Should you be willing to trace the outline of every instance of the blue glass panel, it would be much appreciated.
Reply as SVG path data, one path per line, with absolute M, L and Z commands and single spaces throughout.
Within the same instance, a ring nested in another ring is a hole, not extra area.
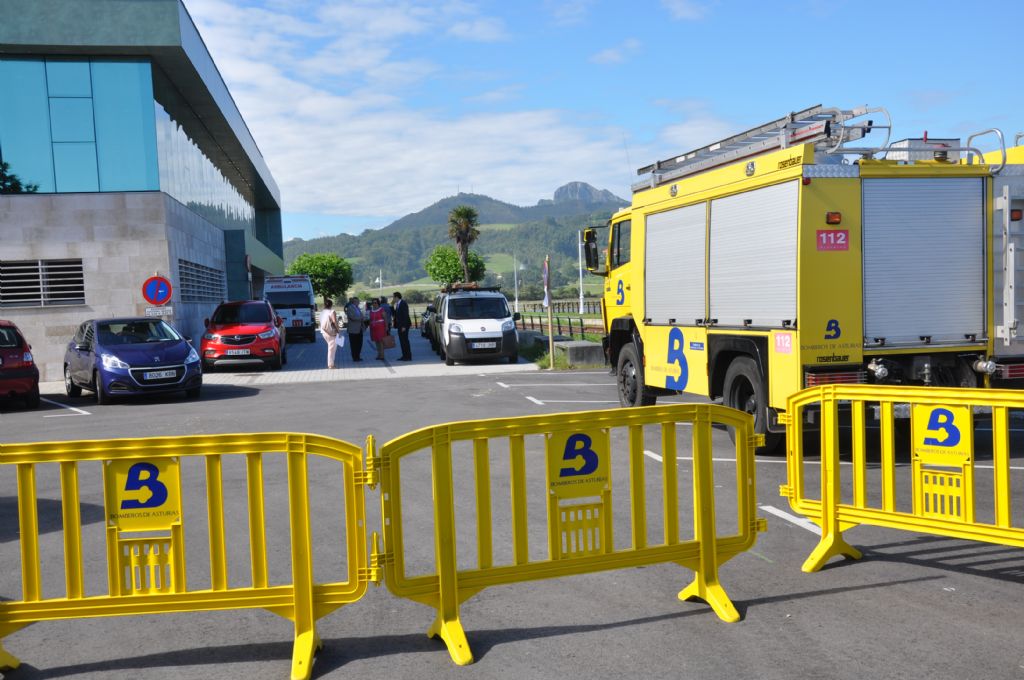
M 151 68 L 147 61 L 97 61 L 92 62 L 92 73 L 100 191 L 113 191 L 160 190 Z
M 55 192 L 54 174 L 50 141 L 50 126 L 44 62 L 40 59 L 0 59 L 0 158 L 10 164 L 10 170 L 26 183 L 38 184 L 40 192 Z
M 255 224 L 255 211 L 250 200 L 244 197 L 225 177 L 217 167 L 188 135 L 182 127 L 160 104 L 156 102 L 155 109 L 159 163 L 160 189 L 212 223 L 223 229 L 244 229 L 253 235 Z
M 89 65 L 88 61 L 47 61 L 46 66 L 46 71 L 49 96 L 54 97 L 88 97 L 92 96 L 90 81 Z
M 58 192 L 95 192 L 99 191 L 97 171 L 96 145 L 92 143 L 53 143 L 53 154 L 56 178 L 56 188 Z
M 50 105 L 52 142 L 91 142 L 95 141 L 92 98 L 50 98 Z

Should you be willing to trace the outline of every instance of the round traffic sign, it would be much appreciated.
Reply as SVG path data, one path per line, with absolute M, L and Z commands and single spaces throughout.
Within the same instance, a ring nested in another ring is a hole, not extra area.
M 153 276 L 146 280 L 142 287 L 142 294 L 146 301 L 154 305 L 163 305 L 170 301 L 172 293 L 172 286 L 170 282 L 167 278 L 160 276 Z

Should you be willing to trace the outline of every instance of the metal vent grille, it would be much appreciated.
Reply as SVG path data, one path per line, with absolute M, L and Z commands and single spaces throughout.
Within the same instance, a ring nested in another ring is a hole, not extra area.
M 178 270 L 181 299 L 183 303 L 218 303 L 226 299 L 225 275 L 223 271 L 185 260 L 178 259 Z
M 81 259 L 64 259 L 60 260 L 34 260 L 0 261 L 0 307 L 40 307 L 85 304 L 83 264 Z

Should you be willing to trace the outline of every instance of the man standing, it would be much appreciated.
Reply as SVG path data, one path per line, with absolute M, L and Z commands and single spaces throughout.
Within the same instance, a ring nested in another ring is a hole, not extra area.
M 350 343 L 350 350 L 353 362 L 357 362 L 361 361 L 360 355 L 363 344 L 364 316 L 360 308 L 358 297 L 352 296 L 344 308 L 347 319 L 346 325 Z
M 412 361 L 409 337 L 409 331 L 412 325 L 409 310 L 408 304 L 403 300 L 400 292 L 395 292 L 393 296 L 392 311 L 393 309 L 393 322 L 398 334 L 402 354 L 398 361 Z

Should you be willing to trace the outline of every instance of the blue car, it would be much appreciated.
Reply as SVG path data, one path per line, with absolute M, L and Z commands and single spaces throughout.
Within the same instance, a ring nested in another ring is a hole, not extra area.
M 108 404 L 114 396 L 184 391 L 189 398 L 199 397 L 202 382 L 200 357 L 188 340 L 163 320 L 152 318 L 120 318 L 88 321 L 81 324 L 66 350 L 64 361 L 64 379 L 67 396 L 78 397 L 83 389 L 95 392 L 97 404 Z

